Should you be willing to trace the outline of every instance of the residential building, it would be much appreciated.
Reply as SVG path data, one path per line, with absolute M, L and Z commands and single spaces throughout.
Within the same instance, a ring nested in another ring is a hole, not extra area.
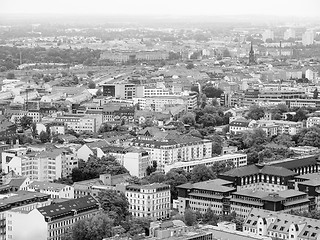
M 71 129 L 78 133 L 85 132 L 95 132 L 98 130 L 97 127 L 96 120 L 94 117 L 76 114 L 66 114 L 64 115 L 59 116 L 55 119 L 57 122 L 61 122 L 69 129 Z
M 226 154 L 221 156 L 208 158 L 200 160 L 181 161 L 170 164 L 164 166 L 164 172 L 166 173 L 170 171 L 172 169 L 177 169 L 181 168 L 185 170 L 187 172 L 192 172 L 193 168 L 196 166 L 200 165 L 204 165 L 208 167 L 212 166 L 216 163 L 221 162 L 233 162 L 234 166 L 237 167 L 242 167 L 247 165 L 247 155 L 245 154 L 240 153 L 236 153 L 234 154 Z
M 33 181 L 32 183 L 27 186 L 27 190 L 30 191 L 38 192 L 50 195 L 51 199 L 73 199 L 74 197 L 74 188 L 71 186 L 64 184 L 55 183 L 51 182 L 37 181 Z
M 302 43 L 304 46 L 311 45 L 314 43 L 314 34 L 313 30 L 307 30 L 302 36 Z
M 8 233 L 10 231 L 12 231 L 12 227 L 8 225 L 8 221 L 7 220 L 9 211 L 12 210 L 29 211 L 41 207 L 49 205 L 51 202 L 48 195 L 40 193 L 34 192 L 21 191 L 17 191 L 17 192 L 5 194 L 0 195 L 0 240 L 11 239 L 15 238 L 9 238 Z M 22 232 L 18 230 L 17 232 Z
M 109 146 L 102 149 L 102 150 L 105 154 L 109 154 L 115 157 L 118 162 L 128 170 L 131 176 L 135 176 L 139 178 L 142 178 L 146 176 L 146 171 L 147 167 L 151 165 L 150 157 L 149 153 L 145 150 L 140 148 L 130 147 L 127 148 L 123 147 L 119 147 Z
M 135 217 L 146 217 L 151 218 L 157 220 L 170 218 L 171 200 L 170 185 L 159 183 L 152 183 L 154 184 L 142 185 L 130 185 L 126 186 L 125 194 L 127 198 L 130 205 L 129 210 L 131 214 Z
M 212 142 L 209 140 L 197 138 L 190 135 L 186 135 L 172 134 L 173 135 L 168 135 L 165 139 L 157 141 L 155 140 L 143 140 L 137 139 L 131 142 L 132 146 L 140 147 L 144 148 L 149 153 L 150 157 L 150 161 L 157 161 L 159 171 L 164 171 L 165 166 L 178 162 L 183 161 L 200 160 L 212 157 Z
M 316 125 L 320 125 L 320 117 L 308 117 L 308 119 L 306 121 L 306 127 L 309 128 Z
M 71 233 L 72 229 L 74 223 L 80 220 L 89 218 L 99 213 L 100 211 L 100 207 L 98 201 L 91 196 L 87 196 L 82 198 L 74 199 L 57 203 L 27 211 L 16 210 L 8 211 L 6 215 L 6 222 L 7 226 L 6 239 L 23 240 L 53 240 L 60 239 L 64 236 Z M 22 232 L 21 229 L 25 229 Z
M 229 132 L 233 134 L 237 134 L 242 132 L 245 131 L 250 130 L 248 129 L 252 128 L 254 121 L 245 119 L 238 119 L 231 122 L 230 121 L 229 128 Z
M 248 216 L 245 220 L 243 226 L 243 233 L 253 233 L 257 235 L 264 236 L 268 236 L 274 239 L 288 239 L 292 240 L 319 239 L 320 235 L 320 220 L 302 217 L 282 212 L 276 212 L 259 209 L 252 209 Z
M 225 180 L 218 179 L 195 183 L 194 184 L 188 183 L 177 186 L 178 194 L 178 200 L 179 204 L 178 208 L 179 214 L 183 214 L 187 208 L 204 213 L 210 208 L 216 215 L 229 214 L 230 212 L 230 205 L 229 200 L 232 192 L 236 191 L 236 188 L 233 187 L 233 183 Z

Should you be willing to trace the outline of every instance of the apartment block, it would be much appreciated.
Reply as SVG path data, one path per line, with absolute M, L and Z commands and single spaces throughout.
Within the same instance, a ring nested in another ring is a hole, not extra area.
M 135 217 L 146 217 L 151 218 L 157 220 L 170 218 L 171 200 L 170 185 L 156 183 L 153 184 L 143 185 L 130 185 L 126 186 L 125 194 L 129 202 L 130 206 L 129 210 L 131 214 Z
M 100 212 L 100 207 L 98 202 L 91 196 L 86 196 L 86 197 L 70 200 L 53 204 L 28 211 L 22 211 L 16 210 L 8 211 L 6 221 L 7 226 L 6 239 L 21 240 L 53 240 L 60 239 L 67 234 L 70 234 L 72 229 L 73 224 L 79 220 L 89 218 Z

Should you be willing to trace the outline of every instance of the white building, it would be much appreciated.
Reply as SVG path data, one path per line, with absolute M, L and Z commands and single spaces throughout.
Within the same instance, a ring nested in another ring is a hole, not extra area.
M 309 117 L 306 122 L 306 127 L 309 128 L 313 126 L 318 125 L 320 124 L 320 117 Z
M 182 168 L 183 169 L 187 172 L 191 172 L 195 166 L 202 165 L 209 167 L 218 162 L 225 162 L 232 161 L 235 167 L 239 167 L 246 166 L 247 164 L 247 155 L 245 154 L 224 154 L 226 155 L 215 157 L 207 158 L 207 159 L 191 161 L 183 162 L 176 162 L 170 165 L 165 165 L 164 168 L 164 172 L 166 173 L 170 171 L 172 169 Z
M 188 135 L 179 135 L 170 137 L 172 138 L 160 141 L 150 140 L 136 140 L 132 142 L 132 145 L 138 147 L 142 147 L 149 153 L 151 162 L 156 161 L 159 171 L 164 171 L 166 165 L 170 165 L 176 162 L 184 161 L 203 160 L 201 159 L 211 158 L 212 154 L 212 141 L 206 139 L 202 139 Z
M 6 215 L 6 239 L 10 240 L 57 240 L 71 233 L 73 224 L 79 220 L 89 218 L 100 212 L 99 202 L 90 196 L 86 196 L 86 197 L 75 199 L 54 204 L 27 211 L 11 210 Z
M 130 185 L 126 186 L 126 190 L 125 194 L 127 198 L 130 205 L 129 212 L 135 217 L 146 217 L 151 218 L 156 220 L 161 219 L 166 219 L 170 217 L 171 201 L 170 186 L 165 184 L 159 183 L 152 183 L 154 184 L 142 185 Z
M 96 118 L 82 115 L 61 115 L 63 116 L 59 116 L 55 119 L 57 122 L 61 122 L 69 129 L 71 129 L 78 133 L 83 132 L 96 132 L 97 130 Z
M 73 199 L 74 197 L 74 188 L 71 186 L 64 184 L 54 183 L 50 182 L 38 181 L 33 181 L 32 183 L 28 185 L 27 190 L 29 191 L 38 192 L 50 195 L 51 199 Z
M 287 29 L 284 33 L 284 40 L 287 40 L 291 38 L 294 39 L 296 38 L 296 35 L 294 34 L 296 34 L 294 29 Z
M 311 45 L 314 43 L 314 34 L 313 30 L 307 30 L 302 36 L 302 43 L 304 46 Z
M 275 40 L 274 39 L 274 32 L 271 30 L 268 29 L 266 30 L 262 33 L 262 39 L 265 43 L 267 39 Z

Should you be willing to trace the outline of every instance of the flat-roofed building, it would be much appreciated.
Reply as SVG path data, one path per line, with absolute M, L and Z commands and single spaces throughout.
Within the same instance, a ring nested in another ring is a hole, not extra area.
M 125 194 L 128 200 L 130 205 L 129 210 L 131 214 L 135 217 L 146 217 L 157 220 L 160 219 L 166 219 L 170 217 L 171 201 L 170 185 L 159 183 L 152 183 L 154 184 L 142 185 L 130 185 L 126 186 Z

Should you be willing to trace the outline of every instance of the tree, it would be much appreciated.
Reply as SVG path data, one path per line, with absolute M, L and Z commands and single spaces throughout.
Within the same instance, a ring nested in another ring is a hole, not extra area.
M 98 131 L 100 133 L 108 132 L 113 130 L 112 126 L 107 123 L 103 123 L 100 127 Z
M 195 123 L 195 118 L 194 114 L 190 113 L 185 114 L 182 118 L 182 122 L 185 124 L 189 124 L 187 125 L 193 126 Z
M 192 63 L 188 63 L 186 66 L 187 69 L 193 69 L 194 68 L 194 64 Z
M 76 221 L 72 229 L 72 239 L 75 240 L 95 240 L 107 238 L 112 236 L 112 231 L 113 221 L 107 214 L 101 213 L 100 213 L 88 219 L 83 219 Z
M 128 226 L 127 233 L 128 234 L 132 237 L 135 237 L 140 235 L 142 234 L 143 236 L 145 232 L 148 231 L 149 231 L 150 225 L 150 224 L 152 221 L 152 220 L 148 218 L 144 218 L 140 217 L 141 218 L 134 218 L 130 219 L 130 222 L 128 222 Z
M 20 120 L 21 127 L 24 129 L 29 129 L 31 126 L 33 122 L 33 121 L 32 117 L 27 117 L 29 116 L 24 115 Z
M 252 106 L 251 106 L 247 115 L 247 116 L 249 119 L 258 120 L 262 118 L 263 118 L 265 113 L 263 108 L 255 105 L 254 105 Z
M 203 223 L 213 225 L 217 225 L 217 224 L 219 220 L 219 216 L 215 214 L 211 208 L 209 207 L 205 213 L 204 214 L 202 220 Z
M 204 165 L 198 165 L 194 167 L 191 173 L 191 180 L 193 183 L 205 181 L 216 178 L 216 177 L 210 169 Z
M 291 147 L 295 146 L 295 144 L 293 140 L 292 142 L 292 137 L 290 135 L 286 134 L 282 134 L 280 135 L 279 135 L 273 139 L 273 142 L 279 145 L 283 145 L 287 147 Z
M 228 171 L 235 167 L 234 163 L 232 163 L 234 162 L 230 160 L 226 162 L 222 161 L 224 162 L 215 162 L 211 167 L 211 171 L 212 171 L 214 175 L 218 176 L 218 175 Z
M 42 130 L 39 136 L 40 141 L 43 143 L 49 142 L 50 140 L 50 136 L 47 132 L 43 131 Z
M 96 88 L 96 84 L 92 81 L 91 80 L 88 84 L 88 88 L 91 89 L 95 89 Z
M 193 226 L 196 222 L 196 213 L 192 210 L 189 208 L 188 207 L 185 211 L 184 216 L 184 220 L 185 224 L 189 226 Z
M 178 192 L 176 187 L 180 185 L 188 182 L 188 180 L 186 176 L 186 174 L 182 168 L 183 173 L 179 170 L 175 169 L 171 169 L 170 171 L 166 173 L 166 179 L 165 183 L 169 185 L 170 185 L 171 195 L 171 199 L 177 199 L 178 197 Z
M 37 135 L 36 124 L 34 123 L 32 123 L 31 128 L 31 130 L 33 138 L 35 138 Z
M 161 172 L 153 172 L 151 175 L 146 178 L 147 179 L 149 183 L 161 183 L 165 182 L 166 178 L 165 174 Z
M 216 88 L 211 85 L 207 86 L 204 86 L 202 90 L 204 94 L 205 94 L 207 98 L 220 98 L 222 93 L 223 93 L 223 90 L 222 90 L 218 88 Z
M 293 118 L 293 121 L 302 121 L 307 119 L 308 118 L 307 115 L 307 111 L 305 109 L 301 108 L 299 108 L 297 112 L 296 110 L 296 114 Z
M 120 222 L 125 220 L 127 216 L 131 215 L 130 214 L 129 209 L 129 203 L 124 193 L 118 193 L 117 191 L 113 190 L 101 190 L 103 191 L 99 191 L 97 199 L 101 205 L 101 207 L 104 211 L 104 212 L 109 214 L 114 220 L 116 225 L 120 224 Z
M 9 72 L 8 74 L 7 72 L 6 78 L 9 79 L 15 79 L 15 74 L 11 72 Z
M 157 161 L 153 161 L 151 166 L 148 166 L 146 170 L 146 173 L 148 177 L 149 175 L 157 170 Z

